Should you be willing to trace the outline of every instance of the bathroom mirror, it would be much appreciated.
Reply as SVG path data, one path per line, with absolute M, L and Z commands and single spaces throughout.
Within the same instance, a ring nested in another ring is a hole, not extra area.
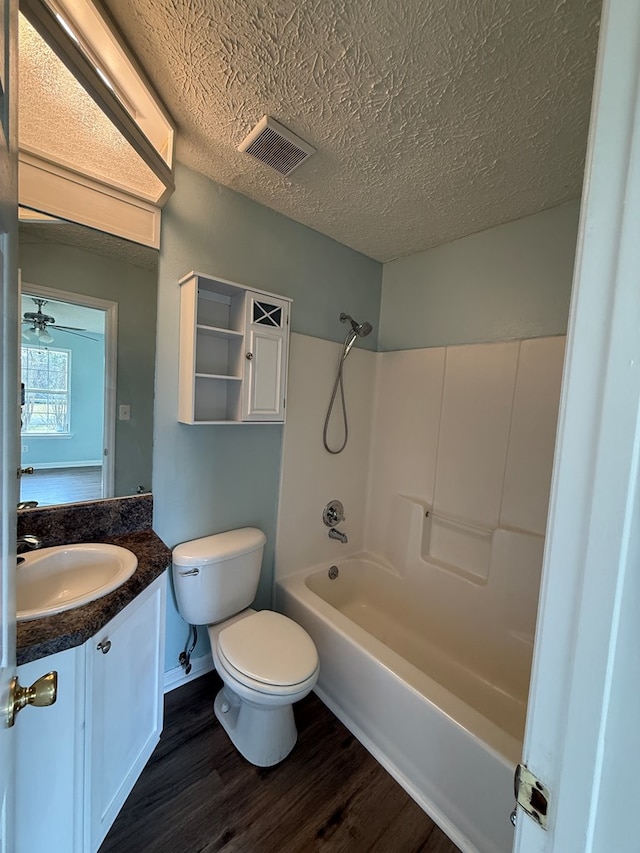
M 21 480 L 20 501 L 36 500 L 42 506 L 130 494 L 151 489 L 157 285 L 157 251 L 74 223 L 22 213 L 19 231 L 19 262 L 22 285 L 20 313 L 25 404 L 22 408 L 21 468 L 34 468 L 34 475 L 24 474 Z M 116 317 L 111 353 L 105 344 Z

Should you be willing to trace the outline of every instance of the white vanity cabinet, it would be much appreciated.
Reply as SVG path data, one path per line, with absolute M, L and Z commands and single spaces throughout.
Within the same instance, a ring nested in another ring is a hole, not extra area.
M 180 280 L 180 318 L 179 421 L 188 424 L 211 424 L 253 422 L 284 422 L 289 332 L 290 299 L 192 271 Z
M 166 575 L 161 575 L 86 644 L 17 668 L 21 684 L 31 684 L 46 669 L 58 670 L 58 699 L 50 708 L 25 708 L 16 723 L 18 766 L 16 782 L 16 853 L 45 849 L 50 853 L 96 853 L 100 845 L 159 740 L 162 728 L 163 700 L 164 626 Z
M 162 731 L 164 646 L 165 582 L 164 575 L 153 583 L 112 620 L 85 647 L 86 677 L 85 764 L 85 850 L 97 851 L 158 742 Z
M 83 853 L 83 814 L 82 801 L 84 782 L 84 660 L 81 648 L 58 653 L 18 667 L 18 677 L 22 685 L 32 684 L 46 671 L 56 670 L 58 674 L 58 689 L 56 702 L 52 706 L 44 708 L 25 707 L 17 717 L 15 725 L 16 749 L 16 812 L 15 817 L 16 853 L 29 853 L 42 850 L 51 853 Z

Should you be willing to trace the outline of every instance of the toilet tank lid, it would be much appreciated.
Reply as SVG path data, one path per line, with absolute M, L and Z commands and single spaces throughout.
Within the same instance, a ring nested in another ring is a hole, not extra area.
M 181 566 L 199 566 L 219 562 L 234 557 L 246 554 L 262 548 L 266 542 L 266 536 L 261 530 L 251 527 L 247 527 L 208 536 L 182 543 L 173 549 L 173 564 Z

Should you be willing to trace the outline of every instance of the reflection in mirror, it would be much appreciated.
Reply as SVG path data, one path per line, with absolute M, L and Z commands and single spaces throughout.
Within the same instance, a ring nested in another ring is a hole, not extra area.
M 21 422 L 21 466 L 34 472 L 22 478 L 21 485 L 21 501 L 37 501 L 39 505 L 96 499 L 113 496 L 113 432 L 109 425 L 114 422 L 115 344 L 117 337 L 117 304 L 67 292 L 38 287 L 23 281 L 21 303 L 21 371 L 22 393 Z
M 26 222 L 21 212 L 19 243 L 22 283 L 22 380 L 26 386 L 21 445 L 21 467 L 34 467 L 34 475 L 22 476 L 20 501 L 37 501 L 40 506 L 113 496 L 122 496 L 151 488 L 155 352 L 157 251 L 74 224 L 35 216 Z M 114 329 L 117 314 L 117 335 L 113 332 L 113 358 L 108 354 L 109 327 Z M 108 377 L 111 362 L 113 378 Z

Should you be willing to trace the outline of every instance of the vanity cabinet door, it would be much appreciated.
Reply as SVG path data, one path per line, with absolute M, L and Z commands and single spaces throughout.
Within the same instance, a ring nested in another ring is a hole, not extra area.
M 15 853 L 32 853 L 37 850 L 52 853 L 85 853 L 82 822 L 84 755 L 84 647 L 76 647 L 18 667 L 18 676 L 22 685 L 30 685 L 46 671 L 55 670 L 58 674 L 57 701 L 49 708 L 26 707 L 22 710 L 16 724 L 16 842 Z
M 97 634 L 86 650 L 86 778 L 89 784 L 85 787 L 85 844 L 87 850 L 96 852 L 158 742 L 162 728 L 163 702 L 162 677 L 164 658 L 165 574 L 154 582 Z

